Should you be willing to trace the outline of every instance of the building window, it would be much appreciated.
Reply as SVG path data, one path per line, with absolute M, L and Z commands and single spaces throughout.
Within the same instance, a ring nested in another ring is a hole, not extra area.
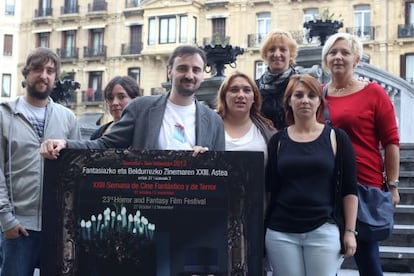
M 188 38 L 187 36 L 188 24 L 188 16 L 184 15 L 179 17 L 180 19 L 180 25 L 179 42 L 182 43 L 186 43 Z
M 75 46 L 76 36 L 76 31 L 72 30 L 68 31 L 64 31 L 62 35 L 63 35 L 63 39 L 62 52 L 61 57 L 68 58 L 76 57 L 76 50 Z
M 266 68 L 266 64 L 262 61 L 256 61 L 255 64 L 255 79 L 257 79 L 261 77 L 264 73 Z
M 405 70 L 406 80 L 412 84 L 414 85 L 414 54 L 407 54 L 405 58 L 406 58 L 405 63 Z
M 221 44 L 224 44 L 226 41 L 225 35 L 226 33 L 226 18 L 216 18 L 212 19 L 212 28 L 213 42 L 216 44 L 220 44 L 216 42 L 221 42 Z M 215 41 L 218 40 L 220 41 Z
M 11 91 L 11 74 L 3 74 L 2 77 L 2 91 L 1 96 L 4 97 L 10 97 Z
M 129 76 L 135 79 L 138 85 L 139 87 L 140 85 L 140 78 L 141 80 L 140 72 L 140 68 L 138 67 L 131 67 L 133 68 L 128 68 L 128 76 Z
M 370 23 L 370 6 L 368 5 L 358 5 L 354 7 L 354 29 L 353 33 L 363 39 L 366 39 L 371 37 Z
M 308 22 L 313 20 L 317 17 L 319 13 L 319 9 L 317 8 L 310 8 L 304 10 L 304 22 Z M 303 29 L 304 31 L 303 44 L 312 43 L 318 43 L 318 37 L 314 37 L 311 39 L 309 34 L 309 30 L 305 28 Z
M 3 54 L 5 56 L 12 56 L 13 42 L 13 35 L 6 35 L 8 34 L 4 35 L 4 39 Z
M 63 13 L 65 14 L 78 13 L 78 7 L 77 0 L 65 0 L 64 4 L 64 8 Z
M 44 47 L 49 48 L 49 42 L 50 34 L 49 32 L 45 32 L 43 33 L 38 33 L 37 36 L 37 47 Z
M 102 71 L 92 71 L 94 72 L 89 72 L 89 76 L 88 87 L 86 91 L 85 100 L 88 101 L 103 101 L 102 88 Z
M 195 17 L 192 18 L 192 23 L 191 38 L 191 42 L 194 44 L 198 43 L 197 42 L 197 18 Z
M 39 0 L 39 7 L 37 15 L 41 17 L 44 16 L 51 16 L 52 14 L 51 0 Z
M 256 45 L 261 45 L 262 42 L 271 29 L 271 16 L 270 12 L 265 12 L 261 13 L 258 13 L 256 17 L 256 29 L 257 27 L 256 34 Z
M 159 26 L 160 34 L 159 42 L 160 44 L 171 43 L 175 43 L 176 41 L 176 17 L 174 16 L 175 17 L 170 17 L 160 18 L 160 28 Z
M 15 0 L 6 0 L 5 3 L 5 15 L 14 15 L 15 13 Z
M 414 23 L 414 2 L 406 2 L 406 12 L 405 17 L 406 23 L 407 25 L 411 25 L 411 28 Z
M 130 43 L 129 54 L 137 54 L 141 53 L 142 47 L 142 26 L 140 25 L 135 25 L 130 27 Z
M 319 9 L 317 8 L 308 8 L 310 9 L 305 9 L 304 12 L 304 22 L 308 22 L 315 19 L 319 14 Z
M 86 52 L 87 53 L 84 53 L 85 57 L 90 57 L 105 56 L 106 52 L 104 44 L 104 31 L 103 27 L 98 29 L 93 29 L 89 30 L 89 39 L 88 48 Z
M 149 26 L 148 45 L 154 45 L 156 42 L 156 19 L 154 18 L 150 18 L 149 21 Z

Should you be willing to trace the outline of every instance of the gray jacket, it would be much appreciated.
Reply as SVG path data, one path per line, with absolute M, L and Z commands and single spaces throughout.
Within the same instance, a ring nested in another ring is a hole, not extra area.
M 16 107 L 23 99 L 19 97 L 12 101 L 0 103 L 0 141 L 1 145 L 0 164 L 0 224 L 3 231 L 11 229 L 19 223 L 29 230 L 41 231 L 43 175 L 44 158 L 39 153 L 41 142 L 46 139 L 80 139 L 80 130 L 75 116 L 72 111 L 61 105 L 54 103 L 50 98 L 47 107 L 47 113 L 43 138 L 39 138 L 36 132 L 29 121 L 20 113 L 16 113 Z
M 158 138 L 162 124 L 169 93 L 163 95 L 139 97 L 132 100 L 125 108 L 120 121 L 113 125 L 110 132 L 96 140 L 89 141 L 74 141 L 68 140 L 67 147 L 77 149 L 82 148 L 95 149 L 118 148 L 129 148 L 141 150 L 147 149 L 150 150 L 159 150 L 158 145 Z M 216 113 L 207 106 L 201 103 L 196 100 L 196 145 L 207 147 L 212 151 L 224 151 L 225 147 L 224 128 L 221 118 Z

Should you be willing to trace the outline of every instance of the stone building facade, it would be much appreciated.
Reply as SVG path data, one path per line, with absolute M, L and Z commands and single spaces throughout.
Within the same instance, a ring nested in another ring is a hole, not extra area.
M 55 49 L 62 58 L 64 77 L 74 79 L 81 83 L 81 88 L 70 101 L 70 105 L 78 115 L 103 111 L 105 107 L 102 95 L 102 91 L 108 81 L 116 75 L 129 75 L 135 77 L 145 95 L 161 93 L 165 90 L 162 85 L 167 81 L 166 69 L 168 56 L 177 45 L 184 44 L 204 45 L 214 42 L 228 43 L 244 48 L 244 54 L 237 57 L 237 65 L 226 67 L 225 74 L 236 69 L 247 73 L 256 79 L 263 71 L 265 66 L 260 56 L 260 45 L 267 33 L 276 28 L 290 31 L 298 41 L 299 47 L 311 47 L 319 45 L 317 38 L 310 39 L 302 24 L 326 11 L 331 17 L 343 21 L 343 27 L 338 31 L 354 33 L 363 41 L 365 53 L 370 57 L 370 63 L 396 76 L 414 84 L 414 1 L 402 0 L 256 0 L 123 0 L 119 1 L 91 0 L 37 0 L 24 2 L 25 8 L 21 10 L 19 61 L 19 70 L 28 52 L 36 46 L 44 46 Z

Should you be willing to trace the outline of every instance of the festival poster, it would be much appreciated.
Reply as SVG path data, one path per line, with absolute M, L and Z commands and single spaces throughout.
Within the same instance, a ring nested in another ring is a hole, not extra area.
M 43 219 L 43 231 L 46 237 L 42 254 L 41 275 L 98 276 L 137 275 L 141 276 L 192 275 L 261 275 L 263 250 L 263 152 L 207 152 L 192 158 L 192 152 L 184 151 L 79 150 L 65 150 L 57 161 L 46 161 L 45 168 Z

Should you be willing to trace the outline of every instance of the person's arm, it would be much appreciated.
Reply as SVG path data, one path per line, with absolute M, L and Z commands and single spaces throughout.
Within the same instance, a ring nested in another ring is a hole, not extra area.
M 393 144 L 388 144 L 384 149 L 384 160 L 386 179 L 388 181 L 394 181 L 399 179 L 399 175 L 400 157 L 399 148 L 397 145 Z M 400 196 L 398 191 L 398 187 L 394 186 L 390 186 L 390 190 L 392 195 L 394 206 L 398 204 L 400 201 Z
M 0 170 L 0 221 L 1 229 L 5 234 L 6 239 L 11 237 L 7 235 L 9 230 L 13 230 L 20 225 L 19 221 L 16 218 L 13 213 L 13 207 L 9 199 L 9 193 L 7 184 L 5 176 L 3 172 L 4 161 L 3 157 L 0 157 L 2 166 Z
M 343 199 L 343 210 L 344 214 L 345 228 L 343 240 L 344 246 L 344 257 L 350 257 L 354 255 L 356 250 L 357 245 L 356 240 L 356 222 L 358 206 L 358 197 L 352 194 L 348 194 Z
M 353 147 L 348 136 L 344 131 L 339 129 L 336 133 L 339 135 L 338 139 L 341 139 L 337 146 L 342 146 L 342 150 L 338 148 L 337 153 L 342 155 L 342 170 L 341 174 L 342 180 L 342 198 L 344 222 L 343 244 L 344 246 L 344 257 L 350 257 L 354 255 L 357 247 L 356 236 L 356 223 L 358 208 L 357 185 L 357 180 L 356 159 Z

